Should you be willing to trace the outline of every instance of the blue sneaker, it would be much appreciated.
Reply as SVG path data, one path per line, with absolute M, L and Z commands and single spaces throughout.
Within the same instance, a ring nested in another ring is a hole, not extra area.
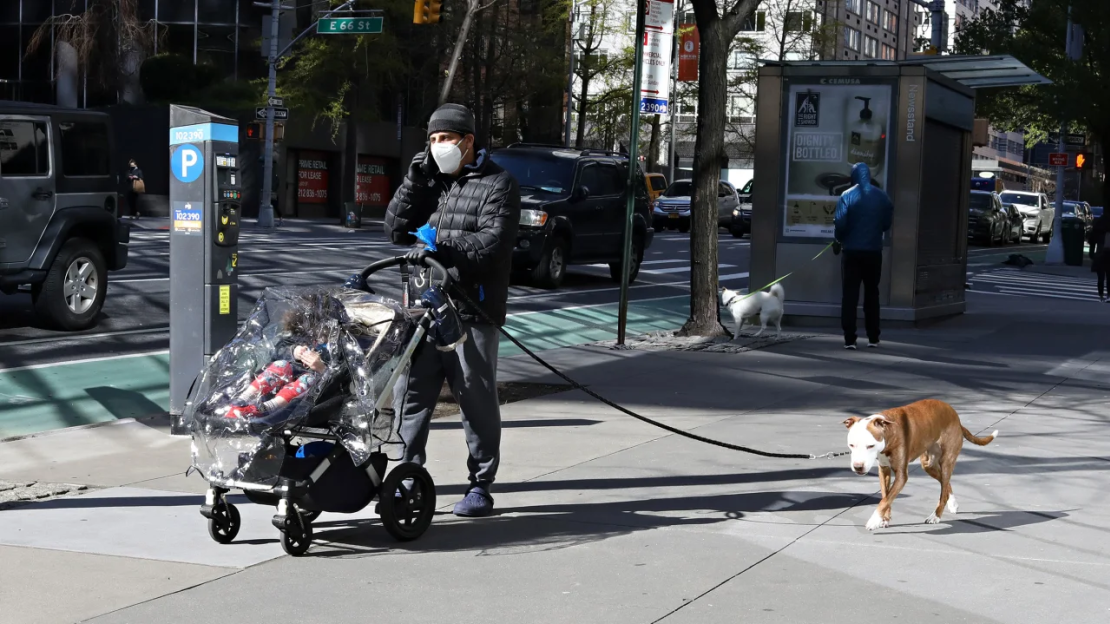
M 494 502 L 487 489 L 480 485 L 473 485 L 467 492 L 464 498 L 455 505 L 453 512 L 456 516 L 465 517 L 483 517 L 491 515 L 493 511 Z

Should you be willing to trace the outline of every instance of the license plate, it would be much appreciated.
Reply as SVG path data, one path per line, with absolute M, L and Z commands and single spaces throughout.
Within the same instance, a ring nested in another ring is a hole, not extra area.
M 680 215 L 676 213 L 673 213 L 669 215 L 670 220 L 671 219 L 678 219 Z

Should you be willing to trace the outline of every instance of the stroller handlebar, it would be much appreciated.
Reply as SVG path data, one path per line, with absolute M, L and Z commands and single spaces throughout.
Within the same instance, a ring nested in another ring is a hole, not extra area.
M 396 257 L 383 259 L 373 263 L 366 267 L 360 274 L 363 283 L 367 282 L 369 276 L 383 269 L 395 266 L 399 266 L 405 264 L 409 260 L 404 256 L 398 256 Z M 438 285 L 445 290 L 448 290 L 452 283 L 452 279 L 444 266 L 434 258 L 426 257 L 423 261 L 424 266 L 439 274 Z

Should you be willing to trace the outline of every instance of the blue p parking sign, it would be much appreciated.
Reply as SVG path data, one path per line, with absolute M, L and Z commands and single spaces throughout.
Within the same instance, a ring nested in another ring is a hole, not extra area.
M 184 183 L 190 183 L 195 181 L 202 175 L 204 167 L 204 160 L 201 150 L 194 145 L 186 144 L 178 148 L 173 154 L 171 158 L 171 169 L 175 177 L 180 181 Z

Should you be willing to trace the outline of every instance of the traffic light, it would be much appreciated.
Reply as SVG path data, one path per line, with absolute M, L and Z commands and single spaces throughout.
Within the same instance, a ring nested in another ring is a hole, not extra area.
M 430 24 L 439 22 L 442 5 L 442 0 L 416 0 L 414 7 L 414 24 Z
M 1076 156 L 1075 163 L 1076 169 L 1083 170 L 1087 161 L 1087 155 L 1084 153 L 1078 153 Z
M 263 135 L 263 125 L 259 122 L 251 122 L 246 125 L 245 134 L 246 139 L 251 140 L 260 140 Z

